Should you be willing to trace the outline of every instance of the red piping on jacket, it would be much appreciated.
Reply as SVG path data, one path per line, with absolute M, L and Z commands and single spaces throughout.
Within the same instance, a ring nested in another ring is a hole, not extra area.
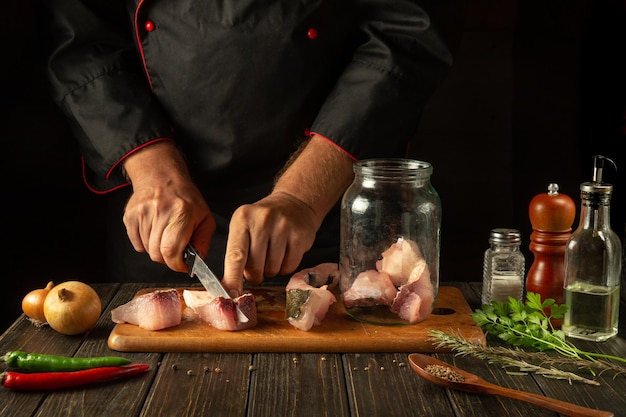
M 333 141 L 326 137 L 316 132 L 311 132 L 311 138 L 314 134 L 315 135 L 325 140 L 336 147 L 337 148 L 348 156 L 354 161 L 358 161 L 358 158 L 357 158 L 339 145 Z
M 143 4 L 144 0 L 140 0 L 136 8 L 134 19 L 135 28 L 137 45 L 140 52 L 142 62 L 146 77 L 150 86 L 151 90 L 153 90 L 153 86 L 151 80 L 147 67 L 143 49 L 139 30 L 139 26 L 138 17 L 140 8 Z
M 108 180 L 113 171 L 129 156 L 145 147 L 160 141 L 174 141 L 170 138 L 158 138 L 145 143 L 138 147 L 132 150 L 126 154 L 116 162 L 106 174 L 105 179 Z M 125 183 L 109 189 L 103 191 L 95 189 L 88 183 L 86 173 L 86 169 L 84 157 L 81 157 L 83 179 L 85 184 L 89 190 L 97 194 L 106 194 L 113 191 L 123 188 L 130 185 L 130 182 Z
M 92 192 L 96 194 L 103 195 L 125 187 L 130 185 L 130 182 L 125 183 L 113 188 L 106 190 L 98 190 L 92 187 L 87 180 L 85 158 L 81 156 L 82 173 L 84 185 Z
M 140 52 L 142 62 L 145 74 L 151 89 L 153 92 L 153 87 L 146 63 L 140 36 L 138 20 L 139 11 L 145 0 L 140 0 L 136 8 L 134 19 L 137 45 Z M 97 194 L 105 194 L 125 187 L 130 185 L 130 182 L 128 182 L 104 191 L 94 189 L 87 180 L 85 161 L 83 156 L 81 159 L 83 180 L 87 188 L 91 191 Z M 114 170 L 120 163 L 130 155 L 146 146 L 159 141 L 166 140 L 174 140 L 170 138 L 158 138 L 142 145 L 132 150 L 125 155 L 110 168 L 105 177 L 107 181 Z

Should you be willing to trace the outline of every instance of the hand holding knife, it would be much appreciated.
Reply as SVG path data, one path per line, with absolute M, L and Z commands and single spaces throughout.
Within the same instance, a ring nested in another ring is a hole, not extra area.
M 231 297 L 222 285 L 220 281 L 208 267 L 195 248 L 188 244 L 183 254 L 183 258 L 187 265 L 190 277 L 196 276 L 206 290 L 212 297 L 216 297 L 220 296 L 224 298 L 231 299 Z M 248 317 L 242 312 L 235 303 L 238 319 L 241 323 L 245 323 L 249 321 Z

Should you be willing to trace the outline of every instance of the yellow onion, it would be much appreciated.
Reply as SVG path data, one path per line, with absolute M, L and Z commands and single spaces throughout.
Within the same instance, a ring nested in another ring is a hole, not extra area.
M 58 332 L 67 335 L 75 335 L 84 333 L 94 327 L 101 313 L 101 301 L 98 295 L 92 287 L 84 283 L 77 281 L 67 281 L 52 288 L 46 297 L 44 304 L 44 311 L 45 319 L 52 328 Z
M 51 280 L 45 288 L 36 289 L 28 293 L 22 300 L 22 310 L 24 313 L 31 321 L 37 325 L 45 324 L 46 320 L 43 307 L 45 299 L 49 292 L 54 286 L 53 282 Z

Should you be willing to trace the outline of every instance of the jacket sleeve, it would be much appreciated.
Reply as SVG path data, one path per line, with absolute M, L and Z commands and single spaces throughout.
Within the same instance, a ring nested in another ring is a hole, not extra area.
M 124 0 L 34 0 L 34 9 L 37 13 L 45 75 L 48 79 L 53 99 L 70 121 L 70 127 L 79 144 L 85 165 L 85 178 L 87 185 L 96 192 L 110 190 L 126 184 L 120 163 L 129 153 L 152 141 L 171 138 L 171 129 L 166 115 L 155 100 L 147 83 L 131 37 L 131 24 Z
M 415 134 L 421 112 L 428 99 L 452 65 L 451 54 L 432 26 L 428 14 L 413 0 L 356 0 L 360 42 L 351 59 L 326 100 L 311 129 L 335 142 L 355 159 L 406 156 L 407 145 Z

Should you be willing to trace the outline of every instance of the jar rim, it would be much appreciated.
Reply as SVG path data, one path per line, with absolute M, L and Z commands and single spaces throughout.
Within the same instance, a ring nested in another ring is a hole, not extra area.
M 431 163 L 418 160 L 402 158 L 374 158 L 372 159 L 366 159 L 355 162 L 354 167 L 354 171 L 365 175 L 400 176 L 406 175 L 411 176 L 417 175 L 424 176 L 428 176 L 432 174 L 433 168 Z

